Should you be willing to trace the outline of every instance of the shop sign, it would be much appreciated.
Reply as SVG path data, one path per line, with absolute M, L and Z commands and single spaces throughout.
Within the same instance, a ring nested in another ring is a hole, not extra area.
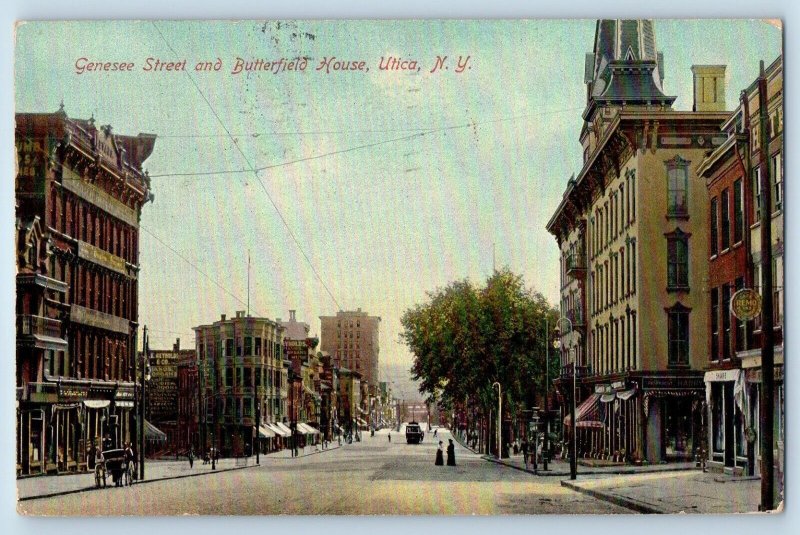
M 611 387 L 614 390 L 624 390 L 626 389 L 626 385 L 625 381 L 613 381 Z
M 88 394 L 88 390 L 72 386 L 59 386 L 59 400 L 64 401 L 72 401 L 76 400 L 80 401 L 86 398 Z
M 595 393 L 598 394 L 606 394 L 613 393 L 614 390 L 612 385 L 595 385 Z
M 735 381 L 740 373 L 740 369 L 731 369 L 727 370 L 723 370 L 709 371 L 705 373 L 704 378 L 704 382 L 724 382 Z
M 761 296 L 756 290 L 745 288 L 738 291 L 731 297 L 730 307 L 731 311 L 737 319 L 744 321 L 753 320 L 761 314 L 762 306 Z
M 762 383 L 762 371 L 759 367 L 759 369 L 753 369 L 747 370 L 746 375 L 747 381 L 753 383 Z M 783 382 L 784 379 L 783 366 L 774 368 L 774 381 L 779 382 Z

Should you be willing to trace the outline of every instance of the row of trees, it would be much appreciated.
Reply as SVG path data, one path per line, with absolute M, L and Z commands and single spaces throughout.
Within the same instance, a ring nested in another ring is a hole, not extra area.
M 401 320 L 403 328 L 401 336 L 415 357 L 411 373 L 430 403 L 436 402 L 444 410 L 460 409 L 474 415 L 467 431 L 471 436 L 497 403 L 497 390 L 491 386 L 498 381 L 502 387 L 505 417 L 516 421 L 521 411 L 532 407 L 545 397 L 547 347 L 552 333 L 547 333 L 547 325 L 552 331 L 560 314 L 540 293 L 526 287 L 522 276 L 514 274 L 508 268 L 493 273 L 480 288 L 467 279 L 453 282 L 447 286 L 428 293 L 428 300 L 405 311 Z M 550 351 L 550 378 L 556 377 L 559 367 L 559 359 L 555 351 Z

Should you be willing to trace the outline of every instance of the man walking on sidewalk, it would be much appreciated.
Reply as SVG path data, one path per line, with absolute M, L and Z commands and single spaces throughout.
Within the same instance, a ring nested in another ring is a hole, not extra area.
M 527 470 L 528 468 L 528 445 L 527 440 L 523 440 L 522 442 L 521 449 L 523 457 L 525 469 Z

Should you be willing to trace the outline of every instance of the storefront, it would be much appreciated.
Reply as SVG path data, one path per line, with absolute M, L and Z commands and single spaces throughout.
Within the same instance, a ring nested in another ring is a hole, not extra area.
M 744 370 L 736 369 L 707 371 L 705 377 L 708 432 L 708 465 L 710 469 L 735 474 L 753 474 L 754 456 L 753 443 L 747 439 L 753 435 L 747 431 L 752 427 L 753 417 L 750 406 L 750 397 Z

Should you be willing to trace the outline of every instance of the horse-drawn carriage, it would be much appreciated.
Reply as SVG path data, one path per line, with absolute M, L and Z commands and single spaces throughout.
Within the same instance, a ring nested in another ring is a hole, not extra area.
M 109 473 L 115 486 L 127 486 L 131 485 L 135 477 L 132 460 L 124 449 L 111 449 L 102 452 L 100 458 L 95 461 L 95 483 L 98 488 L 107 486 L 107 478 Z

